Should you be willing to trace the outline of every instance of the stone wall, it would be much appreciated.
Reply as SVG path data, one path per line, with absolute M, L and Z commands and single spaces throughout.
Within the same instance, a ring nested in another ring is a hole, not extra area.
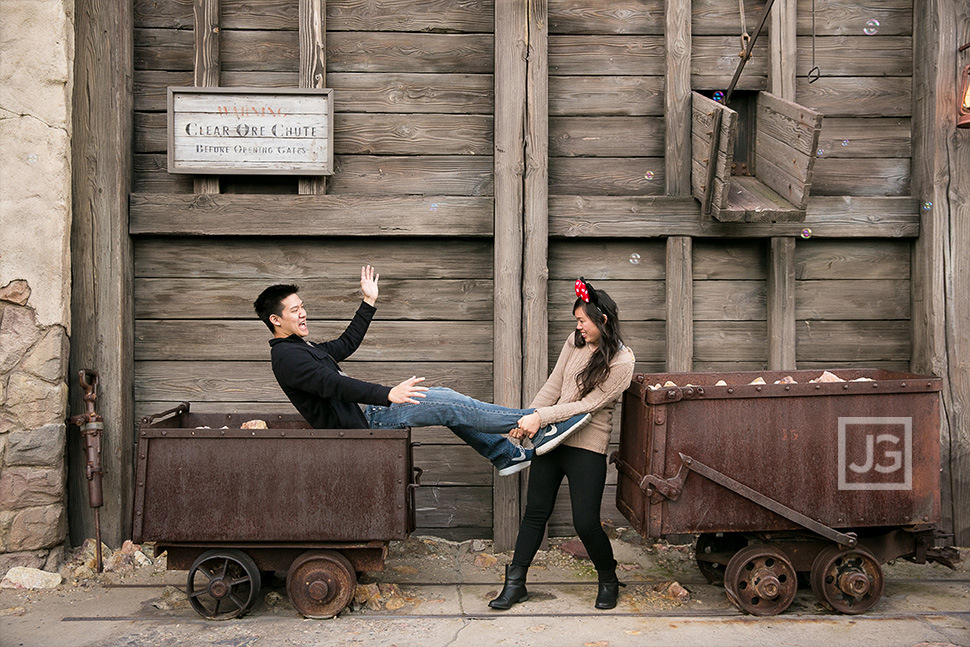
M 67 410 L 68 338 L 70 330 L 71 119 L 74 42 L 74 0 L 3 0 L 0 4 L 0 150 L 0 575 L 17 565 L 57 569 L 67 534 L 65 447 L 65 420 Z

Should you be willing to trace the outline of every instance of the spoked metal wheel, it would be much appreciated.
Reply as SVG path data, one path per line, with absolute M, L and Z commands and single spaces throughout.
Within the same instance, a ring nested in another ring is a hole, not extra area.
M 287 576 L 287 591 L 290 601 L 301 614 L 310 618 L 329 618 L 335 616 L 349 604 L 355 594 L 357 582 L 355 570 L 347 558 L 339 552 L 322 550 L 304 552 L 292 563 Z
M 881 597 L 884 585 L 884 580 L 880 565 L 871 552 L 860 546 L 843 550 L 834 545 L 822 550 L 814 560 L 811 572 L 811 587 L 818 600 L 837 611 L 848 614 L 858 614 L 869 610 Z
M 735 554 L 727 564 L 724 577 L 724 584 L 729 599 L 742 610 L 756 616 L 767 616 L 779 614 L 790 606 L 797 591 L 797 579 L 795 571 L 787 557 L 781 550 L 765 544 L 756 544 L 742 549 Z
M 695 547 L 695 558 L 699 571 L 711 584 L 723 585 L 726 565 L 732 555 L 747 545 L 747 540 L 743 535 L 736 533 L 704 533 L 698 537 Z
M 239 617 L 255 605 L 261 586 L 260 572 L 254 561 L 244 552 L 233 549 L 214 549 L 204 553 L 197 558 L 189 570 L 187 582 L 187 592 L 190 603 L 199 614 L 206 618 L 221 620 Z

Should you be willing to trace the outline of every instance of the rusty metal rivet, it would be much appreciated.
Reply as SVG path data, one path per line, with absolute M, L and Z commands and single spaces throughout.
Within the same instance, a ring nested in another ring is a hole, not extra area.
M 280 437 L 285 436 L 285 432 L 284 431 L 280 431 Z
M 344 437 L 344 432 L 339 432 L 339 437 Z
M 141 435 L 146 437 L 147 433 L 148 432 L 142 431 Z
M 251 431 L 251 435 L 253 436 L 256 436 L 256 434 L 254 430 L 252 433 Z
M 931 383 L 928 382 L 926 386 L 929 387 L 931 387 Z
M 730 394 L 733 394 L 734 391 L 733 388 L 730 388 L 726 391 Z
M 144 485 L 144 483 L 143 482 L 139 482 L 138 485 L 139 487 L 143 487 Z
M 141 515 L 141 511 L 136 511 L 136 516 L 140 516 Z
M 901 383 L 901 385 L 904 389 L 905 388 L 907 387 L 907 384 L 907 383 L 905 382 Z
M 787 391 L 790 391 L 790 386 L 785 386 L 785 390 Z
M 843 384 L 843 389 L 846 390 L 848 390 L 849 386 L 850 385 L 846 384 L 844 386 Z
M 923 519 L 923 521 L 927 521 L 927 522 L 929 521 L 929 517 L 928 516 L 924 516 Z
M 162 437 L 163 436 L 167 435 L 167 431 L 164 431 L 164 429 L 161 433 Z
M 225 431 L 223 430 L 224 431 L 220 431 L 220 435 L 223 436 L 225 436 Z
M 660 425 L 664 423 L 664 421 L 663 417 L 658 416 L 655 420 L 655 424 Z
M 872 384 L 873 388 L 878 388 L 878 383 L 874 383 Z
M 757 386 L 755 390 L 759 392 L 762 391 L 762 387 L 761 386 Z
M 692 464 L 692 460 L 691 458 L 687 458 L 685 461 L 686 464 L 690 465 Z
M 817 391 L 818 390 L 821 388 L 821 387 L 822 386 L 817 384 L 815 387 Z

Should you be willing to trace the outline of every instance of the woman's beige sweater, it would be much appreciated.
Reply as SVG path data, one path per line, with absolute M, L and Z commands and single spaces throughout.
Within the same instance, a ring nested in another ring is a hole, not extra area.
M 586 426 L 564 440 L 563 444 L 605 454 L 607 449 L 612 430 L 613 414 L 616 402 L 631 382 L 635 360 L 633 352 L 624 345 L 615 356 L 610 365 L 610 371 L 604 382 L 580 399 L 580 388 L 575 377 L 588 365 L 593 349 L 588 345 L 578 349 L 574 343 L 574 335 L 570 334 L 563 347 L 553 372 L 529 405 L 539 413 L 542 426 L 565 420 L 579 413 L 593 412 L 592 418 Z

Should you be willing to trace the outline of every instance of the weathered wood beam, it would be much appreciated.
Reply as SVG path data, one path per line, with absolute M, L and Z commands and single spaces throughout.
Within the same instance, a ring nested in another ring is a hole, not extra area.
M 523 142 L 526 119 L 526 100 L 529 21 L 527 0 L 509 0 L 495 4 L 494 67 L 495 104 L 494 211 L 494 353 L 493 370 L 495 403 L 513 407 L 521 407 L 522 389 L 522 316 L 524 152 Z M 495 476 L 493 490 L 493 540 L 497 551 L 508 550 L 514 545 L 521 509 L 520 478 Z
M 692 264 L 692 239 L 684 236 L 674 236 L 667 239 L 666 272 L 666 371 L 671 372 L 688 372 L 692 370 L 693 352 L 693 287 Z
M 913 152 L 912 171 L 912 194 L 927 208 L 921 209 L 921 234 L 914 247 L 912 267 L 912 370 L 942 376 L 941 457 L 942 527 L 953 531 L 955 545 L 970 544 L 970 377 L 961 369 L 970 353 L 970 302 L 967 278 L 970 268 L 970 134 L 955 129 L 955 100 L 960 69 L 954 51 L 970 39 L 970 20 L 965 12 L 957 11 L 957 3 L 944 0 L 927 0 L 914 4 Z
M 548 196 L 549 182 L 548 55 L 548 0 L 528 0 L 528 59 L 526 80 L 527 88 L 525 134 L 525 179 L 522 304 L 523 309 L 522 330 L 523 365 L 523 405 L 527 404 L 545 382 L 548 372 L 548 285 Z
M 797 21 L 796 10 L 797 0 L 777 0 L 773 6 L 770 18 L 769 65 L 769 91 L 780 98 L 790 101 L 795 101 L 795 83 L 797 54 L 796 45 L 796 25 Z
M 220 55 L 220 0 L 193 0 L 194 34 L 193 62 L 194 72 L 193 84 L 197 87 L 218 87 L 220 83 L 221 62 Z M 194 192 L 199 193 L 213 194 L 220 192 L 220 181 L 218 176 L 202 176 L 193 178 Z
M 691 195 L 691 48 L 692 44 L 691 29 L 691 4 L 689 0 L 665 0 L 665 49 L 666 53 L 665 66 L 666 81 L 665 90 L 665 170 L 666 194 L 677 196 Z
M 130 199 L 131 219 L 130 234 L 256 236 L 492 236 L 492 197 L 450 196 L 357 196 L 335 195 L 307 196 L 279 195 L 193 195 L 132 193 Z M 368 218 L 360 218 L 361 213 L 366 213 Z
M 74 80 L 72 149 L 73 153 L 71 254 L 72 276 L 71 390 L 71 412 L 85 411 L 76 377 L 82 367 L 100 372 L 96 411 L 105 419 L 102 447 L 104 505 L 100 514 L 103 541 L 115 547 L 130 536 L 133 418 L 132 254 L 127 222 L 131 172 L 132 92 L 132 13 L 130 2 L 110 3 L 81 0 L 76 5 L 76 50 Z M 68 491 L 72 533 L 75 541 L 94 536 L 93 519 L 86 495 L 85 459 L 78 443 L 72 442 L 70 480 Z
M 299 87 L 322 89 L 326 87 L 326 0 L 299 0 Z M 326 194 L 326 176 L 301 177 L 298 182 L 298 193 L 304 195 Z
M 795 238 L 775 237 L 770 240 L 767 287 L 768 360 L 768 370 L 787 370 L 796 368 L 795 305 Z
M 919 217 L 915 199 L 907 197 L 878 198 L 874 197 L 812 197 L 809 202 L 806 219 L 800 223 L 719 223 L 715 221 L 700 221 L 700 205 L 692 198 L 664 197 L 564 196 L 550 196 L 550 237 L 656 237 L 679 236 L 738 238 L 778 236 L 800 236 L 803 229 L 811 229 L 809 236 L 823 238 L 847 238 L 858 237 L 913 238 L 919 234 Z

